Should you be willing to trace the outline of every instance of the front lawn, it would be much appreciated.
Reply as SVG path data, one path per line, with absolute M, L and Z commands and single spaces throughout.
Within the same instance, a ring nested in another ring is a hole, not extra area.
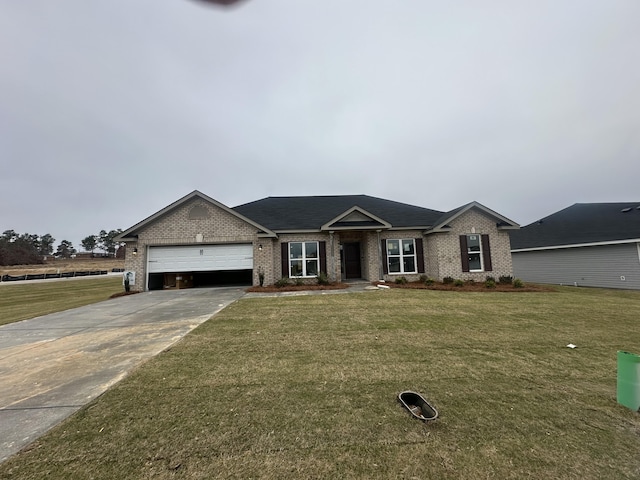
M 107 276 L 94 278 L 65 279 L 52 281 L 33 281 L 29 283 L 14 284 L 10 283 L 0 285 L 0 325 L 6 324 L 30 318 L 86 305 L 108 299 L 113 294 L 123 291 L 122 276 Z
M 0 465 L 0 478 L 187 479 L 231 478 L 434 478 L 441 479 L 514 478 L 632 479 L 640 477 L 640 415 L 616 404 L 616 350 L 640 352 L 640 292 L 561 288 L 549 293 L 471 293 L 397 289 L 350 294 L 243 299 L 231 305 L 170 349 L 145 364 L 109 391 L 21 453 Z M 441 412 L 438 421 L 426 425 L 411 418 L 396 402 L 397 393 L 406 389 L 421 392 Z

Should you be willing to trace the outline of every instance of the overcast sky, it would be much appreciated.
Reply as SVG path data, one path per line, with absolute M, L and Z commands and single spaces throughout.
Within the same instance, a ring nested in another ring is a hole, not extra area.
M 524 225 L 577 202 L 640 201 L 640 0 L 447 1 L 405 0 L 247 0 L 233 8 L 212 7 L 196 0 L 0 0 L 0 231 L 10 229 L 71 240 L 79 250 L 81 239 L 102 229 L 127 228 L 196 189 L 231 207 L 267 196 L 365 194 L 446 211 L 475 200 Z

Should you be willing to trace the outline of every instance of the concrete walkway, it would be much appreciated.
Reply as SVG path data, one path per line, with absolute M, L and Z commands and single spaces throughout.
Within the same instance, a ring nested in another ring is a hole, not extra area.
M 135 367 L 167 348 L 204 321 L 245 294 L 242 288 L 209 288 L 141 293 L 11 324 L 0 326 L 0 461 L 5 460 L 116 383 Z

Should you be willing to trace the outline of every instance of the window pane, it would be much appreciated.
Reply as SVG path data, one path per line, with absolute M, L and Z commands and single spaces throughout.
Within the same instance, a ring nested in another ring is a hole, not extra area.
M 305 248 L 306 258 L 318 258 L 318 243 L 316 242 L 308 242 L 306 243 L 305 244 Z
M 291 243 L 290 244 L 290 258 L 295 259 L 302 258 L 302 243 L 298 242 L 293 242 Z
M 467 243 L 469 253 L 474 252 L 480 252 L 480 236 L 478 235 L 468 235 L 467 238 Z
M 301 276 L 303 272 L 302 269 L 302 260 L 292 260 L 291 263 L 291 276 Z
M 318 260 L 307 260 L 306 263 L 306 276 L 317 276 L 318 274 Z
M 390 257 L 388 258 L 389 268 L 389 273 L 400 273 L 400 257 Z
M 469 254 L 469 268 L 471 271 L 476 270 L 481 270 L 482 268 L 481 263 L 480 254 L 476 253 L 474 254 Z
M 403 263 L 405 273 L 414 273 L 415 271 L 415 260 L 413 256 L 409 256 L 411 257 L 404 257 L 404 265 Z
M 398 255 L 400 254 L 399 245 L 399 241 L 397 240 L 387 240 L 387 251 L 388 255 Z
M 407 240 L 402 240 L 403 250 L 403 254 L 406 255 L 413 255 L 414 253 L 414 241 L 411 239 Z

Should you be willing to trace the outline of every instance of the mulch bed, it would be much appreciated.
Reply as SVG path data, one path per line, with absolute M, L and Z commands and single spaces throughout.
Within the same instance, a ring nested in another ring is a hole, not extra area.
M 121 291 L 123 292 L 116 293 L 111 295 L 109 298 L 116 298 L 136 294 L 141 292 L 139 291 L 131 291 L 127 292 L 125 291 Z
M 422 282 L 411 282 L 404 284 L 372 282 L 372 286 L 377 286 L 378 284 L 385 285 L 391 288 L 408 289 L 434 290 L 447 291 L 472 292 L 547 292 L 555 291 L 552 287 L 540 285 L 526 285 L 521 288 L 515 288 L 510 284 L 496 284 L 495 288 L 487 288 L 484 284 L 484 282 L 466 283 L 462 286 L 456 286 L 452 284 L 435 283 L 428 286 Z M 328 285 L 290 285 L 282 287 L 277 287 L 273 285 L 260 287 L 258 286 L 247 288 L 245 292 L 265 293 L 307 291 L 322 290 L 334 290 L 347 289 L 351 285 L 343 283 L 337 283 Z
M 494 288 L 487 288 L 483 282 L 467 283 L 461 286 L 456 286 L 453 284 L 435 283 L 428 285 L 422 282 L 411 282 L 404 284 L 398 284 L 390 282 L 384 284 L 391 288 L 410 289 L 420 289 L 429 290 L 450 291 L 473 292 L 550 292 L 555 291 L 552 287 L 541 285 L 530 285 L 526 284 L 521 288 L 516 288 L 511 284 L 501 284 L 497 283 Z

